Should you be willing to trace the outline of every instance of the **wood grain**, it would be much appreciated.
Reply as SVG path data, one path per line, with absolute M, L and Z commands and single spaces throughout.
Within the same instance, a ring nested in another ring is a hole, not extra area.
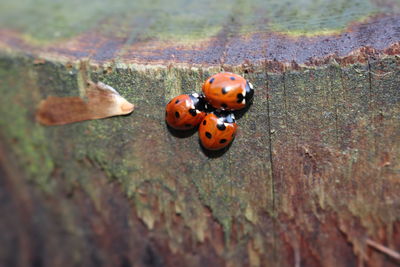
M 92 1 L 93 10 L 81 8 L 72 16 L 60 20 L 61 26 L 47 21 L 55 21 L 75 3 L 42 5 L 49 17 L 41 16 L 39 11 L 29 14 L 16 3 L 7 12 L 22 19 L 13 26 L 0 17 L 0 185 L 0 214 L 8 214 L 0 222 L 0 265 L 73 266 L 323 266 L 398 266 L 395 256 L 400 250 L 400 141 L 400 115 L 399 4 L 389 1 L 300 1 L 300 5 L 277 1 L 237 1 L 234 6 L 223 2 L 197 1 L 195 5 L 184 1 L 158 2 L 150 6 L 140 2 L 132 14 L 132 6 L 107 7 L 107 11 L 96 1 Z M 183 138 L 169 131 L 164 123 L 164 106 L 173 96 L 200 90 L 205 78 L 222 70 L 238 73 L 253 83 L 256 88 L 253 105 L 238 120 L 238 134 L 229 150 L 222 154 L 210 154 L 202 150 L 195 132 Z M 89 121 L 56 127 L 44 127 L 35 121 L 35 108 L 45 97 L 69 98 L 79 96 L 81 76 L 118 88 L 122 97 L 136 105 L 133 115 Z M 87 68 L 81 68 L 81 62 L 87 62 Z M 35 35 L 39 26 L 44 28 Z

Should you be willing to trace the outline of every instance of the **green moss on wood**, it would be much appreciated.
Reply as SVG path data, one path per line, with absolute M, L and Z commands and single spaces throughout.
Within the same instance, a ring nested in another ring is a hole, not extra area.
M 1 134 L 9 145 L 13 147 L 16 155 L 21 165 L 22 165 L 30 180 L 38 184 L 44 191 L 50 191 L 54 182 L 49 178 L 54 167 L 54 163 L 49 151 L 49 145 L 43 128 L 38 126 L 33 119 L 34 115 L 33 111 L 38 100 L 41 99 L 40 91 L 36 85 L 37 75 L 33 69 L 30 60 L 22 59 L 13 59 L 5 57 L 1 57 L 0 62 L 0 78 L 2 82 L 0 86 L 1 102 L 1 117 L 0 122 Z M 26 92 L 22 95 L 21 96 L 21 92 Z
M 96 173 L 102 172 L 114 183 L 120 184 L 138 215 L 151 230 L 163 223 L 172 246 L 179 247 L 180 233 L 174 227 L 174 217 L 177 213 L 196 240 L 204 241 L 208 230 L 206 215 L 207 209 L 224 230 L 227 254 L 248 250 L 247 240 L 258 243 L 261 251 L 280 250 L 288 242 L 294 246 L 296 233 L 311 238 L 315 233 L 316 217 L 321 225 L 332 222 L 328 217 L 335 213 L 336 223 L 354 245 L 356 253 L 362 253 L 362 236 L 376 234 L 379 227 L 388 227 L 400 218 L 396 203 L 400 190 L 395 179 L 399 169 L 399 130 L 398 57 L 389 57 L 343 68 L 334 63 L 322 68 L 307 68 L 296 71 L 289 70 L 281 74 L 265 73 L 263 66 L 255 66 L 253 71 L 246 73 L 239 67 L 233 71 L 244 75 L 257 87 L 253 106 L 239 121 L 239 134 L 226 154 L 217 158 L 207 157 L 200 148 L 196 134 L 187 138 L 176 138 L 167 130 L 164 120 L 164 106 L 174 95 L 199 90 L 204 79 L 219 69 L 146 67 L 140 68 L 90 69 L 89 77 L 113 86 L 128 100 L 136 105 L 135 111 L 130 115 L 55 127 L 44 127 L 34 122 L 35 108 L 39 101 L 49 95 L 65 96 L 78 95 L 78 69 L 54 63 L 34 64 L 32 59 L 3 55 L 0 60 L 1 85 L 0 89 L 1 133 L 11 145 L 21 167 L 32 181 L 51 195 L 56 193 L 52 186 L 61 185 L 71 192 L 77 187 L 82 188 L 92 200 L 97 211 L 102 211 L 102 197 L 98 188 Z M 350 232 L 348 227 L 355 221 L 360 221 L 363 227 Z M 319 252 L 321 243 L 310 243 L 311 249 Z M 289 233 L 293 234 L 289 241 L 280 238 Z M 376 222 L 369 219 L 376 216 L 380 217 Z M 325 244 L 325 249 L 336 249 Z
M 378 14 L 391 11 L 390 3 L 377 5 L 374 1 L 363 1 L 359 0 L 345 1 L 313 1 L 309 0 L 299 1 L 262 1 L 258 0 L 248 1 L 209 1 L 209 0 L 190 2 L 180 0 L 170 1 L 120 1 L 116 3 L 112 1 L 91 1 L 87 2 L 75 1 L 56 2 L 46 0 L 34 1 L 30 0 L 22 1 L 13 1 L 5 0 L 0 5 L 0 26 L 20 31 L 25 34 L 27 39 L 39 43 L 70 38 L 94 29 L 101 31 L 106 37 L 110 35 L 127 39 L 127 43 L 138 38 L 142 39 L 183 40 L 187 42 L 212 37 L 222 30 L 233 28 L 230 34 L 273 31 L 282 32 L 297 35 L 312 35 L 337 32 L 342 30 L 350 24 Z

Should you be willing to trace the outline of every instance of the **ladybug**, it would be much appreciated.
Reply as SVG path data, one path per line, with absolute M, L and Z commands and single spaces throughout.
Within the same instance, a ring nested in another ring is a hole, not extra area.
M 241 76 L 232 73 L 226 72 L 223 72 L 216 74 L 207 79 L 203 85 L 202 90 L 204 94 L 206 99 L 214 108 L 224 110 L 239 110 L 245 108 L 251 101 L 253 97 L 254 93 L 253 85 Z
M 165 117 L 167 124 L 171 127 L 175 129 L 182 130 L 187 130 L 195 128 L 202 121 L 206 114 L 203 110 L 205 109 L 205 103 L 204 96 L 195 93 L 189 95 L 187 94 L 180 95 L 172 99 L 166 106 Z
M 199 131 L 198 131 L 201 144 L 203 145 L 203 147 L 209 150 L 219 150 L 229 145 L 233 140 L 235 136 L 237 128 L 238 127 L 235 121 L 235 116 L 231 113 L 221 112 L 215 111 L 217 112 L 210 113 L 204 118 L 199 127 Z

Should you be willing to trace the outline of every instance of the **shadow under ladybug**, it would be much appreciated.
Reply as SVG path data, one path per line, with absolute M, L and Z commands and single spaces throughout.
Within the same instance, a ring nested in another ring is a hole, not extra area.
M 184 130 L 178 130 L 173 128 L 166 123 L 167 129 L 171 135 L 172 135 L 177 138 L 187 138 L 193 135 L 198 132 L 198 127 L 192 128 L 194 129 Z
M 241 119 L 248 111 L 251 107 L 253 105 L 253 101 L 252 101 L 250 102 L 249 102 L 247 106 L 244 108 L 240 110 L 236 110 L 232 112 L 234 115 L 236 119 L 237 120 Z
M 206 156 L 210 158 L 218 158 L 224 155 L 229 149 L 233 143 L 233 141 L 228 145 L 225 147 L 219 150 L 209 150 L 203 146 L 199 138 L 198 141 L 198 142 L 200 146 L 202 153 Z

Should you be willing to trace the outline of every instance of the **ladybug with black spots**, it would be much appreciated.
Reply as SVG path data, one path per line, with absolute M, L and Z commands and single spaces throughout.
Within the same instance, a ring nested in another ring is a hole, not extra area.
M 207 115 L 200 124 L 198 133 L 202 146 L 208 150 L 220 150 L 224 148 L 230 144 L 233 140 L 236 134 L 237 126 L 233 113 L 221 112 L 216 111 Z
M 186 94 L 180 95 L 174 98 L 167 104 L 165 114 L 165 119 L 168 125 L 173 128 L 179 130 L 189 130 L 197 127 L 207 114 L 204 112 L 206 104 L 203 96 L 196 93 L 191 94 Z
M 207 79 L 203 85 L 202 90 L 208 103 L 217 109 L 234 111 L 232 110 L 239 110 L 245 108 L 252 100 L 254 93 L 253 85 L 245 79 L 239 75 L 228 72 L 222 72 L 217 74 L 216 74 Z

